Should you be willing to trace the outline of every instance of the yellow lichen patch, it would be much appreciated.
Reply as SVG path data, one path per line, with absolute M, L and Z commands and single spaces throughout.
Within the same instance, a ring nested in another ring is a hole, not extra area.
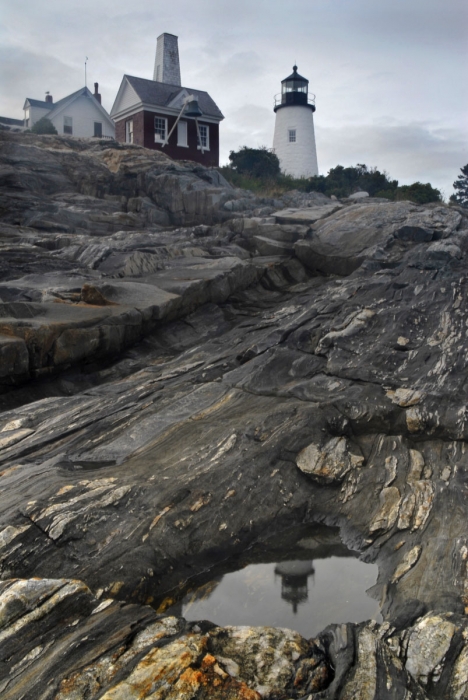
M 244 682 L 234 679 L 227 673 L 221 669 L 215 657 L 206 653 L 199 668 L 188 667 L 181 675 L 174 687 L 164 696 L 164 700 L 191 700 L 197 698 L 215 700 L 260 700 L 261 696 L 254 690 L 248 687 Z
M 113 583 L 109 591 L 110 595 L 117 595 L 124 585 L 124 581 L 118 581 Z
M 212 497 L 211 493 L 207 493 L 201 495 L 194 501 L 190 507 L 191 512 L 196 512 L 202 508 L 204 506 L 210 503 Z
M 166 597 L 160 604 L 157 609 L 156 611 L 159 615 L 160 614 L 164 613 L 167 609 L 176 603 L 176 599 L 172 597 Z
M 127 678 L 121 681 L 102 696 L 100 700 L 140 700 L 149 696 L 164 699 L 170 696 L 171 690 L 187 668 L 196 662 L 200 655 L 205 651 L 206 643 L 206 637 L 189 635 L 160 648 L 155 648 L 143 657 Z
M 75 488 L 75 486 L 73 485 L 67 485 L 63 487 L 55 494 L 58 496 L 62 495 L 66 493 Z
M 165 507 L 153 520 L 149 528 L 150 531 L 156 526 L 159 521 L 166 513 L 170 511 L 173 506 L 171 505 Z

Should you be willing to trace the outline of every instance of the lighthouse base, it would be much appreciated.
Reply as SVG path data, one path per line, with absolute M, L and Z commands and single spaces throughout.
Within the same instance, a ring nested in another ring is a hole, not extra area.
M 318 169 L 314 129 L 313 112 L 308 106 L 290 105 L 277 110 L 276 115 L 273 149 L 279 159 L 282 172 L 297 178 L 314 176 L 319 174 Z

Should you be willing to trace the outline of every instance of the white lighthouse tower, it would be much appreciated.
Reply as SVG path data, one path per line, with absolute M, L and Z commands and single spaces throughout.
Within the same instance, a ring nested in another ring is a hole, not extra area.
M 294 66 L 292 74 L 283 80 L 281 94 L 276 96 L 274 109 L 276 116 L 273 149 L 279 159 L 281 170 L 286 174 L 296 177 L 307 177 L 318 175 L 318 170 L 313 117 L 315 110 L 315 96 L 308 93 L 308 80 L 297 73 L 297 66 Z

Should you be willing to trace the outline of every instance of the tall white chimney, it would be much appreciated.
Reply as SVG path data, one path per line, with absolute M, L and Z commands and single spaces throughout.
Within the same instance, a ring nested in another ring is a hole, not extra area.
M 156 55 L 155 60 L 153 79 L 155 81 L 173 85 L 181 86 L 180 66 L 179 62 L 178 43 L 178 37 L 168 33 L 163 33 L 157 39 Z

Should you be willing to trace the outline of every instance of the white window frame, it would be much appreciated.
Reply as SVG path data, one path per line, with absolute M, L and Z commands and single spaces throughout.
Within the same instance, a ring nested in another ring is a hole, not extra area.
M 209 130 L 209 126 L 204 124 L 199 124 L 200 137 L 203 145 L 203 151 L 210 151 Z M 197 135 L 197 149 L 201 149 L 200 143 L 198 141 L 198 133 Z M 205 140 L 206 146 L 203 142 Z
M 182 147 L 188 147 L 188 122 L 182 120 L 178 122 L 177 129 L 177 146 Z
M 98 138 L 102 138 L 103 130 L 103 123 L 101 122 L 95 122 L 97 121 L 93 122 L 94 126 L 94 137 Z M 96 125 L 100 125 L 101 130 L 101 134 L 100 136 L 96 135 Z
M 130 119 L 125 122 L 125 142 L 128 143 L 133 143 L 134 141 L 133 120 L 134 119 Z
M 288 131 L 288 142 L 291 143 L 297 143 L 297 129 L 295 128 L 289 128 Z
M 155 143 L 165 143 L 168 131 L 167 130 L 167 122 L 168 122 L 167 118 L 156 116 L 154 118 L 154 139 Z M 162 137 L 159 132 L 163 130 L 165 135 Z M 157 120 L 160 122 L 157 128 Z
M 64 116 L 63 119 L 63 133 L 69 135 L 73 135 L 73 117 L 69 116 Z M 70 129 L 69 131 L 66 129 Z

